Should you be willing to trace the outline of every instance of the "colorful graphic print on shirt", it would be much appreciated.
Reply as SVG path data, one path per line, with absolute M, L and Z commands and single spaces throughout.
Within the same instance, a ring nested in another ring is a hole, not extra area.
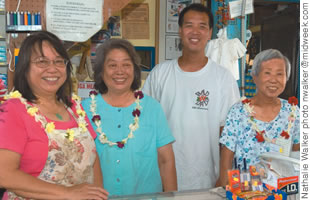
M 199 91 L 195 93 L 196 97 L 195 106 L 191 107 L 194 109 L 202 109 L 207 110 L 207 108 L 206 108 L 209 102 L 209 92 L 204 90 L 204 88 L 200 93 Z

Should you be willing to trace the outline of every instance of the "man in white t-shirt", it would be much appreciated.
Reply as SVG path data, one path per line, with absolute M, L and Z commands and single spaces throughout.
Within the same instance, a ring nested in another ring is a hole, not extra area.
M 210 11 L 201 4 L 192 4 L 181 11 L 179 18 L 179 32 L 182 42 L 182 56 L 175 60 L 167 61 L 155 67 L 148 77 L 144 85 L 143 91 L 158 100 L 161 104 L 164 110 L 176 141 L 173 145 L 175 154 L 178 183 L 179 190 L 184 190 L 208 188 L 214 187 L 219 171 L 219 142 L 220 130 L 224 125 L 225 119 L 229 109 L 240 97 L 237 84 L 231 73 L 225 68 L 220 66 L 205 56 L 205 47 L 212 34 L 213 17 Z

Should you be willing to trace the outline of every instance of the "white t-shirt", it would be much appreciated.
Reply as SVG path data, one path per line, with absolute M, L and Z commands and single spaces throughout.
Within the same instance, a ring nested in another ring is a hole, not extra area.
M 240 98 L 238 87 L 236 81 L 228 70 L 218 65 L 209 59 L 208 63 L 200 70 L 196 72 L 186 72 L 182 71 L 178 64 L 177 60 L 167 61 L 156 66 L 149 75 L 144 85 L 143 92 L 155 98 L 161 103 L 176 141 L 173 145 L 176 161 L 176 165 L 179 190 L 184 190 L 208 188 L 214 187 L 219 171 L 219 134 L 220 126 L 224 126 L 225 120 L 230 107 Z

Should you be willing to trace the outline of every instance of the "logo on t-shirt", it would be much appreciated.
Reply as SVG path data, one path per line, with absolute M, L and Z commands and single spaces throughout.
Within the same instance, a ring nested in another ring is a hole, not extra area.
M 196 106 L 191 107 L 194 109 L 206 109 L 208 108 L 204 108 L 208 105 L 209 101 L 209 92 L 204 90 L 204 88 L 200 93 L 199 91 L 194 94 L 197 96 L 195 104 Z

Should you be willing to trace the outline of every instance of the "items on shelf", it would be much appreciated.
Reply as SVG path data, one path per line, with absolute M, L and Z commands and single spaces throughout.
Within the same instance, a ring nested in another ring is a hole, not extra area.
M 250 185 L 251 177 L 249 171 L 247 169 L 247 165 L 246 160 L 247 159 L 243 158 L 243 162 L 244 166 L 243 171 L 242 169 L 238 169 L 240 170 L 240 174 L 241 190 L 244 191 L 249 191 L 251 190 Z
M 261 155 L 260 162 L 254 165 L 247 167 L 247 160 L 243 157 L 243 169 L 240 164 L 237 167 L 237 158 L 234 159 L 234 168 L 227 171 L 229 184 L 226 187 L 226 195 L 227 199 L 232 200 L 243 200 L 247 199 L 256 200 L 286 200 L 290 195 L 290 199 L 298 198 L 299 192 L 298 186 L 299 174 L 299 159 L 289 157 L 270 153 Z
M 0 11 L 5 9 L 5 0 L 0 0 Z
M 17 65 L 19 52 L 21 50 L 19 48 L 15 48 L 14 51 L 14 59 L 15 67 Z
M 41 16 L 40 12 L 36 12 L 32 13 L 28 11 L 20 11 L 15 12 L 9 11 L 11 12 L 7 12 L 7 30 L 8 32 L 13 31 L 35 31 L 42 30 L 41 17 Z
M 5 37 L 6 33 L 5 28 L 5 20 L 6 22 L 5 17 L 6 19 L 4 8 L 5 8 L 4 3 L 4 1 L 0 0 L 0 47 L 1 45 L 1 41 L 5 41 Z
M 7 75 L 5 74 L 1 74 L 0 72 L 0 89 L 6 88 L 7 84 Z
M 279 189 L 270 186 L 262 182 L 261 176 L 259 170 L 258 172 L 255 166 L 249 166 L 249 173 L 246 168 L 241 173 L 241 169 L 236 168 L 228 171 L 228 175 L 229 185 L 226 186 L 226 198 L 230 200 L 242 200 L 246 199 L 259 200 L 287 200 L 287 194 Z M 246 181 L 244 180 L 241 179 L 246 179 Z M 240 177 L 245 176 L 247 177 Z
M 226 1 L 222 0 L 216 0 L 217 10 L 215 13 L 216 22 L 216 27 L 219 29 L 223 28 L 223 27 L 228 25 L 228 21 L 230 20 L 229 15 L 228 3 Z
M 4 46 L 0 44 L 0 65 L 6 65 L 7 63 L 6 50 L 6 46 Z
M 250 70 L 251 72 L 250 68 L 246 74 L 245 72 L 245 95 L 248 99 L 249 98 L 253 97 L 256 93 L 256 86 L 251 75 L 250 74 Z
M 3 100 L 4 102 L 4 96 L 6 93 L 7 92 L 6 85 L 7 76 L 4 74 L 0 74 L 0 105 Z
M 262 181 L 259 173 L 257 169 L 256 170 L 256 166 L 250 166 L 250 169 L 249 169 L 251 177 L 251 181 L 252 191 L 259 191 L 263 192 L 264 191 Z

